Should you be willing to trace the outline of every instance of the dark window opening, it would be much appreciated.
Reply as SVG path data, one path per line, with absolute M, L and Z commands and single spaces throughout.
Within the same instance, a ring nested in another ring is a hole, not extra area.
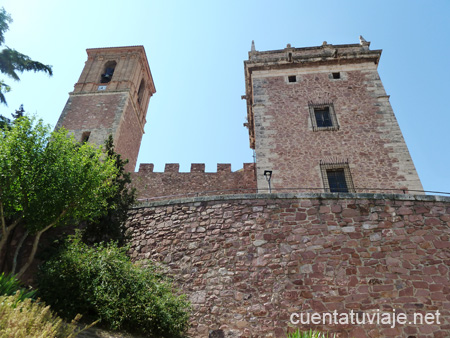
M 340 72 L 334 72 L 333 74 L 332 72 L 333 79 L 340 79 Z
M 81 141 L 83 143 L 85 143 L 89 141 L 90 136 L 91 132 L 87 131 L 89 132 L 85 132 L 82 134 Z
M 138 96 L 137 101 L 138 99 L 138 104 L 142 105 L 143 99 L 145 88 L 145 83 L 143 79 L 142 80 L 139 87 L 138 92 Z
M 114 61 L 110 61 L 105 64 L 104 72 L 105 73 L 101 74 L 101 83 L 109 83 L 111 80 L 113 76 L 116 65 L 116 62 Z
M 288 54 L 288 62 L 292 62 L 293 61 L 292 58 L 292 54 L 290 51 Z
M 331 127 L 333 126 L 330 114 L 330 110 L 329 107 L 324 107 L 322 108 L 314 108 L 314 112 L 317 125 L 318 128 L 327 127 Z
M 344 169 L 331 169 L 326 171 L 329 187 L 329 191 L 332 192 L 340 192 L 345 193 L 349 192 L 348 187 L 346 182 Z
M 288 80 L 290 83 L 297 82 L 297 79 L 295 75 L 293 76 L 288 76 Z

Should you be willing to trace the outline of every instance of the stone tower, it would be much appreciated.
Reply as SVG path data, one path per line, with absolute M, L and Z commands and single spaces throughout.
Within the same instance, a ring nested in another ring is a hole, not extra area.
M 423 189 L 377 70 L 382 50 L 369 50 L 370 43 L 360 37 L 360 44 L 332 45 L 325 42 L 320 47 L 294 48 L 288 44 L 285 49 L 259 52 L 255 50 L 254 43 L 245 64 L 246 93 L 248 121 L 245 125 L 249 128 L 250 146 L 255 150 L 257 171 L 257 183 L 259 191 L 264 191 L 268 186 L 263 172 L 267 170 L 272 171 L 272 187 L 276 189 L 291 188 L 285 192 L 298 191 L 321 192 L 379 192 L 394 193 L 409 192 L 414 194 Z
M 143 45 L 124 47 L 86 49 L 88 57 L 80 77 L 74 88 L 73 92 L 69 93 L 69 98 L 57 124 L 57 128 L 64 127 L 74 134 L 76 140 L 83 142 L 87 141 L 97 144 L 103 144 L 108 135 L 112 134 L 117 152 L 129 160 L 127 171 L 134 171 L 137 159 L 146 120 L 146 114 L 150 98 L 155 92 L 155 88 Z

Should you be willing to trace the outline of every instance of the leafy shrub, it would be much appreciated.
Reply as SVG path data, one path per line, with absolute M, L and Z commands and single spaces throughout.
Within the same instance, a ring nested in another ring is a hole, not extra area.
M 315 331 L 309 330 L 311 331 L 302 332 L 299 330 L 297 330 L 297 331 L 287 335 L 288 338 L 333 338 L 336 336 L 334 335 L 329 337 L 328 334 L 321 332 Z
M 188 313 L 189 305 L 184 296 L 178 296 L 174 295 L 171 283 L 161 275 L 157 269 L 153 267 L 145 268 L 134 265 L 126 254 L 126 248 L 119 248 L 114 242 L 104 245 L 100 244 L 90 247 L 83 243 L 79 235 L 70 238 L 61 252 L 42 266 L 38 275 L 39 290 L 41 297 L 65 318 L 73 317 L 77 313 L 81 313 L 89 318 L 100 318 L 102 324 L 114 330 L 125 330 L 158 337 L 182 337 L 188 326 Z
M 7 296 L 14 295 L 18 292 L 18 296 L 20 301 L 22 301 L 26 298 L 34 298 L 35 294 L 36 294 L 36 290 L 28 290 L 23 287 L 20 282 L 15 276 L 11 274 L 7 275 L 3 272 L 0 276 L 0 295 L 5 295 Z
M 12 296 L 0 296 L 0 338 L 10 337 L 21 338 L 27 338 L 31 337 L 38 338 L 69 338 L 76 337 L 77 333 L 77 328 L 76 323 L 78 316 L 70 325 L 64 322 L 50 311 L 50 307 L 42 303 L 35 302 L 29 298 L 20 301 L 20 292 L 18 292 Z

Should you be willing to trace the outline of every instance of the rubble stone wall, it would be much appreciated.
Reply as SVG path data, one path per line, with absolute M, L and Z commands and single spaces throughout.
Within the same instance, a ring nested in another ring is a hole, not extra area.
M 268 74 L 261 72 L 253 74 L 256 145 L 256 155 L 258 166 L 258 187 L 265 187 L 266 183 L 262 172 L 267 169 L 273 170 L 273 188 L 302 187 L 322 188 L 323 185 L 319 162 L 332 162 L 349 161 L 351 175 L 357 192 L 377 192 L 376 189 L 387 189 L 383 192 L 395 192 L 388 189 L 400 189 L 423 190 L 387 96 L 377 72 L 376 65 L 363 70 L 353 70 L 347 66 L 320 69 L 314 68 L 308 73 L 304 68 Z M 339 130 L 326 130 L 312 131 L 309 102 L 333 102 Z M 341 78 L 337 80 L 330 78 L 332 71 L 340 71 Z M 297 75 L 297 83 L 288 83 L 288 75 Z
M 287 330 L 313 328 L 338 333 L 340 337 L 450 337 L 450 228 L 450 198 L 431 196 L 364 194 L 306 194 L 257 194 L 226 196 L 214 196 L 148 203 L 131 209 L 128 225 L 132 233 L 132 245 L 130 253 L 134 260 L 152 259 L 163 263 L 177 284 L 193 303 L 191 337 L 285 337 Z M 358 314 L 382 312 L 392 313 L 396 312 L 411 315 L 415 312 L 428 313 L 440 312 L 440 324 L 374 325 L 289 325 L 291 313 L 331 312 L 348 313 L 352 310 Z

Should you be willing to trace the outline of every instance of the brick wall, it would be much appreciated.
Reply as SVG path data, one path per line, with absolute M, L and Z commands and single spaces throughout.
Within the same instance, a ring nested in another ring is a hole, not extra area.
M 334 194 L 251 195 L 194 198 L 169 202 L 156 202 L 132 209 L 128 223 L 133 235 L 130 255 L 136 260 L 151 258 L 163 263 L 178 285 L 189 296 L 193 306 L 191 336 L 196 337 L 207 337 L 211 331 L 217 336 L 236 337 L 285 337 L 291 313 L 333 311 L 375 313 L 379 310 L 383 312 L 428 313 L 440 311 L 440 325 L 433 325 L 369 325 L 313 326 L 319 329 L 339 333 L 339 337 L 450 337 L 450 244 L 449 239 L 450 211 L 450 198 L 427 196 L 357 194 L 338 199 Z M 291 330 L 299 328 L 307 329 L 312 326 L 292 326 Z
M 127 171 L 134 172 L 140 148 L 143 133 L 141 124 L 139 122 L 139 116 L 135 109 L 135 105 L 132 104 L 132 100 L 128 100 L 121 120 L 114 138 L 116 146 L 115 151 L 124 157 L 129 159 L 129 163 L 125 167 Z
M 231 170 L 231 164 L 217 164 L 217 172 L 205 172 L 205 164 L 191 164 L 191 172 L 179 172 L 179 164 L 166 164 L 164 172 L 153 172 L 154 164 L 140 164 L 138 173 L 132 173 L 133 186 L 137 189 L 137 195 L 140 200 L 149 199 L 156 199 L 169 196 L 175 198 L 190 196 L 205 195 L 216 195 L 240 193 L 250 193 L 256 191 L 255 167 L 253 163 L 245 163 L 243 169 L 233 172 Z
M 110 134 L 114 135 L 118 127 L 127 98 L 127 93 L 91 94 L 71 95 L 68 100 L 57 124 L 56 129 L 63 127 L 73 133 L 76 140 L 81 141 L 83 132 L 90 131 L 90 142 L 102 145 Z

